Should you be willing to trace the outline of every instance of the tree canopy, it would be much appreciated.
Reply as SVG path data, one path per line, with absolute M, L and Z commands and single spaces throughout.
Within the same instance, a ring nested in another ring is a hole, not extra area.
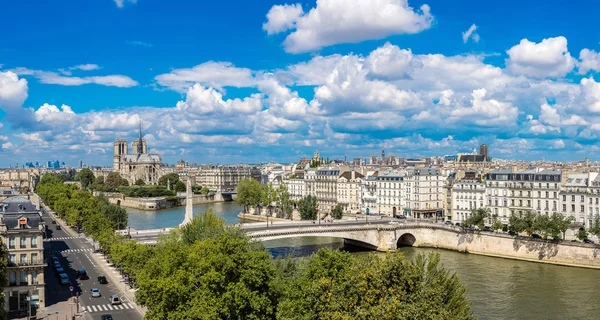
M 332 217 L 335 219 L 342 219 L 344 211 L 343 207 L 339 204 L 337 204 L 331 212 Z
M 316 197 L 312 196 L 309 195 L 301 199 L 298 204 L 298 209 L 300 216 L 302 220 L 313 220 L 317 219 L 317 201 Z
M 179 175 L 176 173 L 169 173 L 160 177 L 158 183 L 160 186 L 164 186 L 168 189 L 170 190 L 174 190 L 175 186 L 176 185 L 179 180 L 180 182 Z
M 89 168 L 85 168 L 78 172 L 75 176 L 75 180 L 79 181 L 80 182 L 83 189 L 87 189 L 94 181 L 95 178 L 93 173 Z

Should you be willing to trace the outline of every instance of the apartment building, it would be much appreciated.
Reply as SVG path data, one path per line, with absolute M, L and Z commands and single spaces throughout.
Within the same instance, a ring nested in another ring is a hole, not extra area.
M 558 170 L 533 169 L 517 171 L 507 170 L 494 170 L 487 173 L 486 178 L 486 190 L 488 205 L 493 214 L 497 214 L 502 223 L 507 224 L 511 214 L 518 214 L 526 212 L 528 210 L 534 210 L 539 213 L 550 214 L 553 212 L 558 212 L 562 173 Z
M 290 195 L 290 199 L 294 201 L 298 201 L 300 200 L 307 195 L 306 192 L 306 188 L 305 186 L 306 184 L 304 179 L 298 179 L 294 178 L 292 179 L 285 179 L 284 178 L 283 183 L 287 186 L 288 192 Z
M 196 183 L 202 186 L 205 186 L 212 190 L 233 191 L 242 180 L 253 178 L 260 181 L 261 173 L 259 169 L 243 165 L 233 165 L 231 166 L 217 166 L 201 169 L 196 176 Z
M 315 171 L 314 179 L 310 180 L 310 194 L 317 198 L 319 212 L 328 213 L 337 205 L 337 184 L 340 173 L 340 169 L 319 169 Z
M 360 212 L 363 214 L 372 214 L 378 212 L 377 203 L 377 197 L 378 199 L 377 190 L 377 175 L 372 175 L 362 179 L 359 187 L 360 199 Z
M 376 178 L 376 185 L 377 195 L 376 202 L 378 214 L 383 214 L 389 216 L 404 215 L 403 209 L 406 205 L 404 191 L 404 174 L 397 172 L 388 171 L 386 172 L 381 172 Z
M 453 212 L 451 221 L 454 223 L 460 223 L 468 219 L 471 215 L 472 210 L 475 210 L 479 208 L 484 208 L 486 205 L 486 190 L 485 185 L 483 182 L 476 180 L 465 179 L 456 182 L 452 187 L 452 208 Z
M 28 297 L 33 307 L 44 308 L 45 304 L 44 279 L 44 269 L 46 265 L 44 258 L 43 239 L 44 225 L 39 211 L 30 200 L 22 196 L 15 196 L 6 199 L 0 203 L 0 236 L 7 249 L 8 266 L 6 271 L 7 285 L 4 290 L 5 298 L 4 304 L 5 310 L 14 311 L 26 308 Z
M 561 213 L 566 216 L 573 216 L 576 224 L 587 228 L 591 227 L 596 216 L 600 215 L 600 175 L 596 172 L 580 173 L 574 172 L 566 173 L 566 180 L 562 191 L 560 194 L 560 205 Z
M 355 213 L 360 211 L 360 188 L 361 182 L 364 177 L 363 175 L 357 172 L 353 171 L 347 171 L 339 176 L 337 183 L 337 202 L 344 208 L 344 212 L 349 213 Z
M 414 218 L 425 218 L 442 217 L 443 209 L 442 189 L 444 184 L 444 178 L 438 168 L 412 168 L 407 171 L 405 178 L 405 189 L 407 213 Z

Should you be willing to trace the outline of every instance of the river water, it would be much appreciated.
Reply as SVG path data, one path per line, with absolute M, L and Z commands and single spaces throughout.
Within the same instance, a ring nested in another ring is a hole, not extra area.
M 420 253 L 436 252 L 440 254 L 441 261 L 446 269 L 457 274 L 468 290 L 468 296 L 475 315 L 480 319 L 600 319 L 600 270 L 566 267 L 482 256 L 443 250 L 420 248 L 400 248 L 409 259 Z M 357 248 L 345 248 L 341 239 L 334 238 L 302 237 L 268 241 L 264 243 L 268 250 L 275 256 L 286 254 L 292 252 L 297 256 L 306 256 L 323 247 L 330 247 L 350 251 L 354 254 L 367 254 Z M 130 226 L 137 230 L 171 227 L 177 226 L 183 220 L 185 208 L 179 207 L 165 210 L 152 212 L 128 209 Z M 237 214 L 241 211 L 241 207 L 232 202 L 194 205 L 194 212 L 211 209 L 229 223 L 238 223 Z

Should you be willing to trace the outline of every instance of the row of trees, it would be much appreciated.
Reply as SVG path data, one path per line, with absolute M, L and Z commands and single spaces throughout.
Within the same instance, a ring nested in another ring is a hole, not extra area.
M 357 256 L 329 249 L 322 249 L 310 257 L 301 259 L 283 258 L 274 259 L 261 244 L 248 239 L 240 229 L 226 225 L 218 215 L 209 211 L 197 214 L 190 223 L 159 239 L 154 248 L 133 241 L 110 244 L 110 258 L 135 279 L 138 303 L 148 308 L 146 319 L 376 319 L 473 319 L 465 289 L 456 276 L 450 274 L 440 265 L 438 255 L 420 256 L 410 262 L 399 252 L 382 257 L 374 254 Z
M 78 190 L 74 185 L 64 184 L 62 180 L 54 174 L 45 174 L 38 185 L 36 190 L 38 195 L 61 217 L 70 225 L 81 227 L 92 232 L 96 232 L 98 228 L 104 228 L 103 225 L 112 230 L 125 228 L 127 225 L 127 211 L 119 206 L 111 204 L 105 199 L 101 197 L 94 197 L 91 193 L 86 190 Z
M 555 239 L 564 238 L 566 232 L 575 220 L 572 216 L 565 216 L 559 213 L 555 212 L 550 215 L 537 213 L 536 211 L 529 210 L 518 214 L 512 214 L 509 218 L 508 230 L 515 233 L 526 233 L 527 235 L 538 234 L 545 239 L 550 238 Z M 503 230 L 504 224 L 499 220 L 497 215 L 492 215 L 488 209 L 481 208 L 472 210 L 470 217 L 461 224 L 464 226 L 476 226 L 482 230 L 486 223 L 492 221 L 491 227 L 495 230 Z M 600 218 L 598 216 L 588 232 L 600 237 Z M 581 240 L 587 238 L 588 231 L 584 229 L 580 229 L 578 236 Z
M 273 210 L 277 208 L 276 217 L 290 219 L 292 216 L 293 206 L 294 204 L 285 185 L 281 184 L 278 188 L 274 188 L 272 184 L 263 185 L 258 181 L 254 179 L 244 179 L 237 185 L 237 195 L 236 202 L 244 207 L 244 212 L 248 212 L 249 208 L 255 208 L 258 212 L 262 208 L 267 208 L 269 212 L 269 216 L 273 216 Z

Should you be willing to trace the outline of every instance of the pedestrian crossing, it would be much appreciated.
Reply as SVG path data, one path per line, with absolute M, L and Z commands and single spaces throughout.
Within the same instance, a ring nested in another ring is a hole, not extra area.
M 79 248 L 75 249 L 71 249 L 61 250 L 56 250 L 60 253 L 68 253 L 85 252 L 90 252 L 93 250 L 90 248 Z
M 64 240 L 81 239 L 81 237 L 58 237 L 54 238 L 55 237 L 51 238 L 44 239 L 44 241 L 49 242 L 51 241 Z
M 81 309 L 85 312 L 100 312 L 113 311 L 118 310 L 133 309 L 134 307 L 132 303 L 124 303 L 117 305 L 113 305 L 109 304 L 103 305 L 85 306 Z

